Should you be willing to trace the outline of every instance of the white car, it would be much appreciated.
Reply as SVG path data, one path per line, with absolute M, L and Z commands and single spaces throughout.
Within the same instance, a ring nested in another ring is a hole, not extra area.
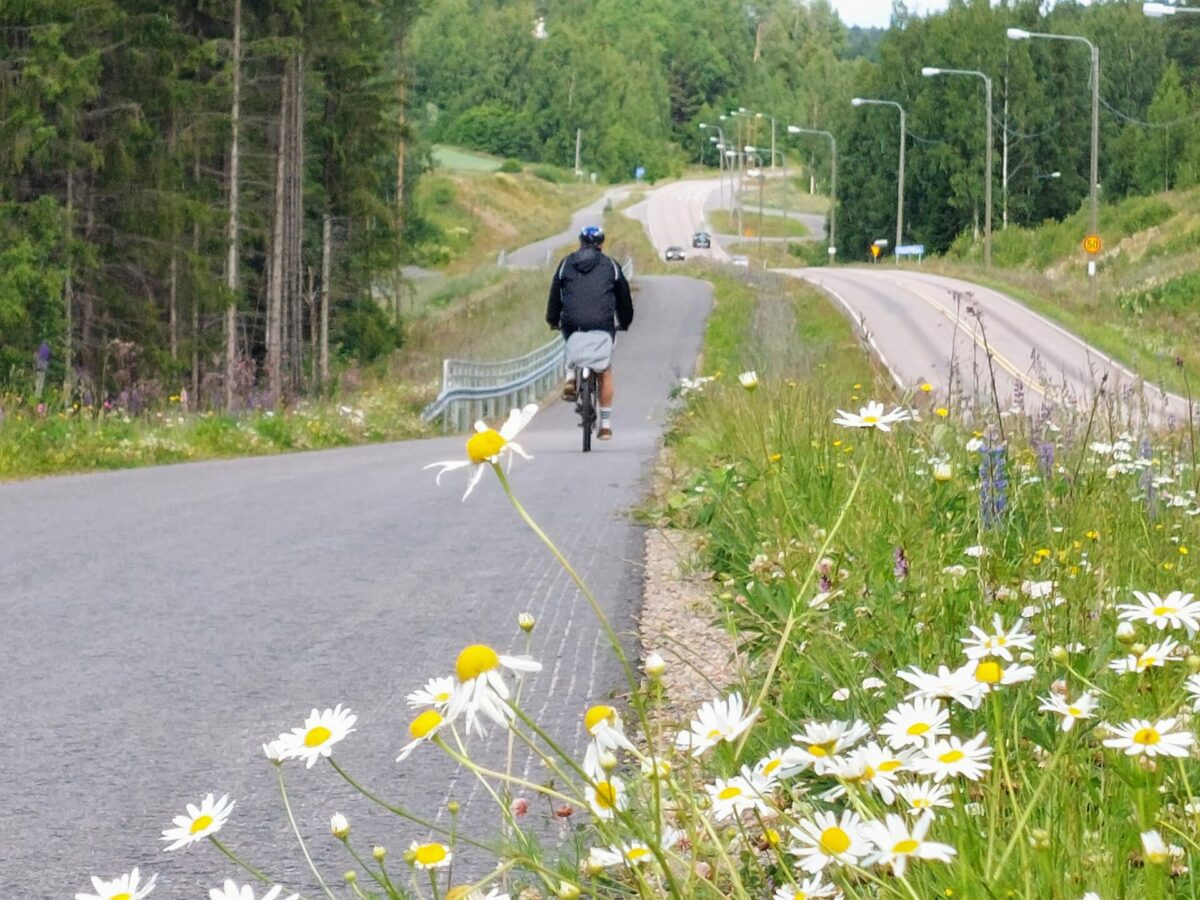
M 749 268 L 750 264 L 750 261 L 748 257 L 744 255 L 734 255 L 730 257 L 730 263 L 735 266 Z

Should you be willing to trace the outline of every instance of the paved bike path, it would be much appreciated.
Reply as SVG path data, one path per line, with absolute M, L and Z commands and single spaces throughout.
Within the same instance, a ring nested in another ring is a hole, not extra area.
M 459 648 L 477 640 L 520 651 L 516 614 L 527 609 L 538 617 L 531 653 L 546 666 L 526 687 L 526 707 L 570 743 L 577 740 L 583 707 L 621 687 L 619 671 L 584 601 L 506 502 L 490 473 L 466 503 L 460 503 L 466 474 L 450 473 L 439 488 L 422 465 L 464 453 L 461 436 L 331 451 L 163 467 L 0 485 L 0 605 L 5 651 L 0 657 L 0 703 L 10 722 L 0 733 L 0 777 L 7 815 L 0 817 L 0 897 L 62 897 L 88 888 L 88 875 L 111 877 L 135 865 L 160 875 L 158 895 L 196 898 L 235 871 L 210 846 L 164 855 L 158 834 L 187 802 L 209 792 L 228 793 L 239 803 L 221 837 L 295 889 L 316 892 L 285 820 L 271 768 L 261 759 L 260 743 L 301 722 L 311 707 L 346 703 L 359 714 L 357 729 L 336 753 L 355 775 L 387 797 L 433 816 L 449 796 L 467 804 L 462 829 L 489 835 L 499 820 L 468 780 L 429 746 L 397 765 L 410 717 L 403 697 L 433 675 L 450 673 Z M 692 371 L 711 299 L 708 285 L 684 277 L 641 278 L 634 329 L 617 345 L 616 439 L 583 455 L 571 407 L 558 401 L 539 414 L 520 439 L 534 461 L 517 461 L 511 480 L 528 508 L 590 581 L 616 625 L 629 632 L 640 597 L 642 534 L 627 512 L 645 493 L 673 382 Z M 328 817 L 337 810 L 350 817 L 359 849 L 385 844 L 399 872 L 408 842 L 425 834 L 375 810 L 340 784 L 324 764 L 307 771 L 292 764 L 285 769 L 301 827 L 325 873 L 335 876 L 354 866 L 328 834 Z

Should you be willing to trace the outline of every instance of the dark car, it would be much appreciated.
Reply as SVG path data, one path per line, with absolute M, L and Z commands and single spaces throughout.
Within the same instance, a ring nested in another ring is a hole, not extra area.
M 692 245 L 694 248 L 707 249 L 711 248 L 711 235 L 707 232 L 701 231 L 696 233 L 695 233 L 692 239 Z
M 684 249 L 679 246 L 672 246 L 667 248 L 665 255 L 665 261 L 683 261 L 685 257 Z

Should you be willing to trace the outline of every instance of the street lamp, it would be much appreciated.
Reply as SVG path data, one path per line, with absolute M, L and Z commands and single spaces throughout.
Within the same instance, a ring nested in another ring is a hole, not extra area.
M 756 118 L 766 118 L 770 120 L 771 124 L 771 158 L 770 167 L 774 168 L 774 162 L 776 151 L 776 129 L 777 121 L 775 117 L 761 112 L 756 112 Z
M 1100 56 L 1098 47 L 1085 37 L 1073 35 L 1066 35 L 1032 32 L 1017 28 L 1008 28 L 1007 37 L 1012 40 L 1038 39 L 1067 41 L 1085 44 L 1089 49 L 1091 57 L 1092 107 L 1092 136 L 1090 170 L 1090 196 L 1091 200 L 1090 235 L 1098 235 L 1098 211 L 1099 189 L 1098 167 L 1099 139 Z M 1088 274 L 1093 277 L 1096 273 L 1095 259 L 1091 259 L 1088 265 Z
M 821 130 L 804 128 L 788 124 L 787 129 L 788 134 L 807 134 L 823 136 L 828 138 L 831 144 L 831 198 L 828 254 L 832 263 L 836 261 L 837 246 L 836 239 L 837 191 L 838 156 L 836 137 L 830 132 Z
M 956 75 L 982 78 L 985 86 L 986 142 L 985 225 L 985 243 L 984 254 L 985 268 L 991 269 L 992 251 L 992 226 L 993 204 L 992 200 L 993 164 L 993 95 L 991 78 L 979 70 L 947 69 L 932 67 L 925 67 L 921 70 L 924 77 L 932 77 L 943 75 Z
M 745 107 L 739 107 L 729 113 L 730 117 L 736 120 L 737 128 L 737 140 L 735 144 L 736 152 L 737 174 L 736 184 L 733 188 L 733 194 L 732 198 L 735 206 L 737 222 L 737 231 L 740 237 L 743 230 L 743 204 L 742 200 L 743 176 L 745 165 L 744 153 L 741 149 L 746 138 L 743 135 L 743 120 L 752 115 Z M 749 129 L 747 127 L 746 132 L 748 136 Z
M 902 243 L 905 181 L 906 112 L 898 102 L 875 99 L 856 98 L 852 99 L 851 103 L 855 108 L 869 105 L 894 107 L 899 111 L 900 119 L 900 129 L 898 191 L 896 237 L 895 247 L 899 247 Z
M 1179 13 L 1185 13 L 1200 14 L 1200 8 L 1176 7 L 1164 3 L 1152 2 L 1145 2 L 1143 6 L 1144 15 L 1151 18 L 1160 18 L 1168 16 L 1173 16 Z
M 710 141 L 716 142 L 718 150 L 724 150 L 725 138 L 723 130 L 720 126 L 706 123 L 699 123 L 700 129 L 705 130 L 712 128 L 717 132 L 717 137 L 710 137 Z M 719 168 L 719 181 L 721 196 L 721 206 L 724 207 L 724 171 L 725 167 L 724 162 L 725 157 L 723 152 L 718 154 Z M 724 115 L 720 119 L 725 120 Z
M 765 172 L 761 168 L 761 149 L 748 145 L 743 148 L 746 154 L 756 156 L 757 168 L 752 170 L 748 173 L 758 181 L 759 190 L 757 247 L 761 254 L 763 234 Z
M 1061 171 L 1055 171 L 1047 174 L 1039 175 L 1035 176 L 1035 180 L 1060 179 L 1062 174 Z

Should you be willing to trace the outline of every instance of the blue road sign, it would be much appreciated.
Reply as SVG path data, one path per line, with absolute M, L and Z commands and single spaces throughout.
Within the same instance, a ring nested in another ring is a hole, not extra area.
M 915 244 L 913 245 L 897 245 L 893 253 L 898 257 L 905 256 L 912 256 L 923 257 L 925 252 L 925 248 L 923 244 Z
M 645 175 L 645 168 L 642 166 L 637 166 L 634 171 L 635 177 L 638 181 L 642 180 Z

